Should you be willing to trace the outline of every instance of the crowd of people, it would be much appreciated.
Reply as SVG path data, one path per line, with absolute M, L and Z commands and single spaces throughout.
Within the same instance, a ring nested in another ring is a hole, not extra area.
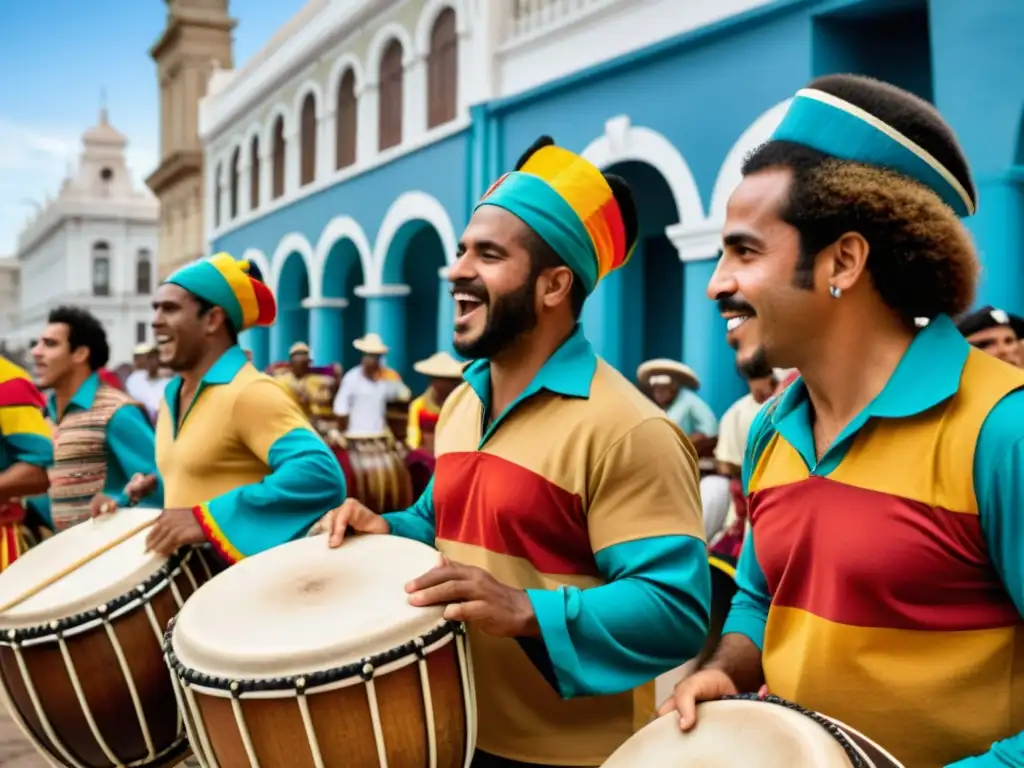
M 699 395 L 701 379 L 680 360 L 649 359 L 629 379 L 596 356 L 579 322 L 582 305 L 604 277 L 627 263 L 639 237 L 636 205 L 627 183 L 542 136 L 488 191 L 472 213 L 449 274 L 455 308 L 453 347 L 466 365 L 442 350 L 413 367 L 431 383 L 417 398 L 388 366 L 386 340 L 372 332 L 354 342 L 362 363 L 345 372 L 336 363 L 316 367 L 305 342 L 292 345 L 288 360 L 259 373 L 237 341 L 240 331 L 275 322 L 275 300 L 251 265 L 222 254 L 178 270 L 159 287 L 154 303 L 155 348 L 138 348 L 134 371 L 120 388 L 103 376 L 109 355 L 103 327 L 81 308 L 55 308 L 33 349 L 34 376 L 0 359 L 0 567 L 43 538 L 92 517 L 139 504 L 163 510 L 146 542 L 168 556 L 182 546 L 209 544 L 226 565 L 312 533 L 339 547 L 350 532 L 408 537 L 438 548 L 444 559 L 408 586 L 413 605 L 445 605 L 445 618 L 466 623 L 473 652 L 479 724 L 475 768 L 600 765 L 657 712 L 674 715 L 683 731 L 699 727 L 699 702 L 745 693 L 771 694 L 854 727 L 909 767 L 1003 768 L 1024 764 L 1024 530 L 1020 515 L 1024 472 L 1024 320 L 994 307 L 971 310 L 980 267 L 963 222 L 979 205 L 971 173 L 953 133 L 932 106 L 892 86 L 864 77 L 834 74 L 799 90 L 773 139 L 749 156 L 727 210 L 721 255 L 707 291 L 727 322 L 726 338 L 749 389 L 719 420 Z M 352 495 L 330 441 L 390 433 L 411 461 L 428 457 L 429 471 L 412 506 L 380 514 Z M 720 634 L 712 636 L 712 563 L 724 563 L 736 591 Z M 653 680 L 689 661 L 692 665 L 667 702 L 655 702 Z

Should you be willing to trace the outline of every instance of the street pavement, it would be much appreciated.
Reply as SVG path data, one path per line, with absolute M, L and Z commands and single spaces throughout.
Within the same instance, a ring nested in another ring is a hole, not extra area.
M 0 703 L 0 768 L 50 768 L 51 764 L 42 757 L 36 750 L 24 737 L 20 729 L 11 719 L 4 706 Z

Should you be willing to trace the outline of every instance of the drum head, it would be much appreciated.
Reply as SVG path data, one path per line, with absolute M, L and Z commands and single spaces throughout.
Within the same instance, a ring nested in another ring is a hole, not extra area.
M 403 645 L 444 624 L 443 606 L 411 607 L 404 585 L 439 564 L 439 552 L 417 541 L 387 535 L 349 536 L 340 548 L 329 549 L 326 537 L 321 535 L 286 544 L 241 561 L 203 586 L 186 602 L 173 629 L 172 648 L 182 666 L 216 677 L 253 680 L 300 675 L 337 668 Z
M 148 528 L 101 554 L 64 577 L 0 615 L 0 629 L 29 628 L 91 610 L 132 590 L 153 575 L 168 559 L 144 550 Z M 15 599 L 91 553 L 99 552 L 140 524 L 159 516 L 161 510 L 132 508 L 86 521 L 59 533 L 27 551 L 0 575 L 0 606 Z
M 819 768 L 850 768 L 851 762 L 841 744 L 822 726 L 806 715 L 782 706 L 751 700 L 728 700 L 702 703 L 697 708 L 697 726 L 687 734 L 680 731 L 676 712 L 663 716 L 639 731 L 610 757 L 602 768 L 681 768 L 695 766 L 706 768 L 794 768 L 800 766 Z

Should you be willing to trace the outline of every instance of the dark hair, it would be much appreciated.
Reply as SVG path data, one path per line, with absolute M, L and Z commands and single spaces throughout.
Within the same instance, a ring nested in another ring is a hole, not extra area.
M 60 306 L 50 311 L 48 318 L 49 324 L 62 324 L 67 326 L 69 347 L 72 352 L 84 346 L 89 350 L 88 364 L 91 370 L 95 371 L 103 367 L 109 362 L 110 352 L 105 331 L 98 319 L 85 309 L 74 306 Z
M 229 336 L 230 341 L 233 345 L 238 343 L 238 331 L 234 326 L 226 311 L 221 308 L 224 315 L 224 324 Z M 220 306 L 193 294 L 198 306 L 198 316 L 206 315 L 216 307 Z
M 872 247 L 866 269 L 882 300 L 912 326 L 915 316 L 932 318 L 940 314 L 957 315 L 972 304 L 979 266 L 972 241 L 953 210 L 925 185 L 893 171 L 838 159 L 810 148 L 787 141 L 772 141 L 759 147 L 744 161 L 743 176 L 774 168 L 791 169 L 793 178 L 780 218 L 798 230 L 801 250 L 796 276 L 798 286 L 810 288 L 816 255 L 847 232 L 857 231 Z M 891 85 L 856 75 L 832 75 L 814 80 L 808 87 L 834 95 L 868 112 L 893 127 L 925 149 L 953 175 L 976 202 L 976 192 L 969 168 L 953 133 L 932 105 Z

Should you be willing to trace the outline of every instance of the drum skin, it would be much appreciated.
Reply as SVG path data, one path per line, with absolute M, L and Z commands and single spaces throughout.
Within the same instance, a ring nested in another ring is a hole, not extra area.
M 0 672 L 10 708 L 37 747 L 59 765 L 102 767 L 124 764 L 142 768 L 177 765 L 190 750 L 181 728 L 172 684 L 164 664 L 159 631 L 155 630 L 145 607 L 148 603 L 161 631 L 195 590 L 215 573 L 211 558 L 190 547 L 177 555 L 144 584 L 151 597 L 140 605 L 141 588 L 101 606 L 104 610 L 85 613 L 45 626 L 7 632 L 0 647 Z M 151 757 L 137 713 L 136 705 L 110 632 L 114 634 L 129 670 L 155 755 Z M 106 747 L 117 760 L 112 760 L 92 731 L 79 694 L 85 702 Z M 44 724 L 32 700 L 30 685 L 47 720 Z M 135 606 L 118 615 L 118 606 L 134 602 Z M 66 659 L 58 641 L 64 636 Z M 66 751 L 75 761 L 67 760 Z
M 343 446 L 335 445 L 333 450 L 341 465 L 345 476 L 348 496 L 355 498 L 377 514 L 406 509 L 414 502 L 411 475 L 406 464 L 404 448 L 389 436 L 345 436 Z

